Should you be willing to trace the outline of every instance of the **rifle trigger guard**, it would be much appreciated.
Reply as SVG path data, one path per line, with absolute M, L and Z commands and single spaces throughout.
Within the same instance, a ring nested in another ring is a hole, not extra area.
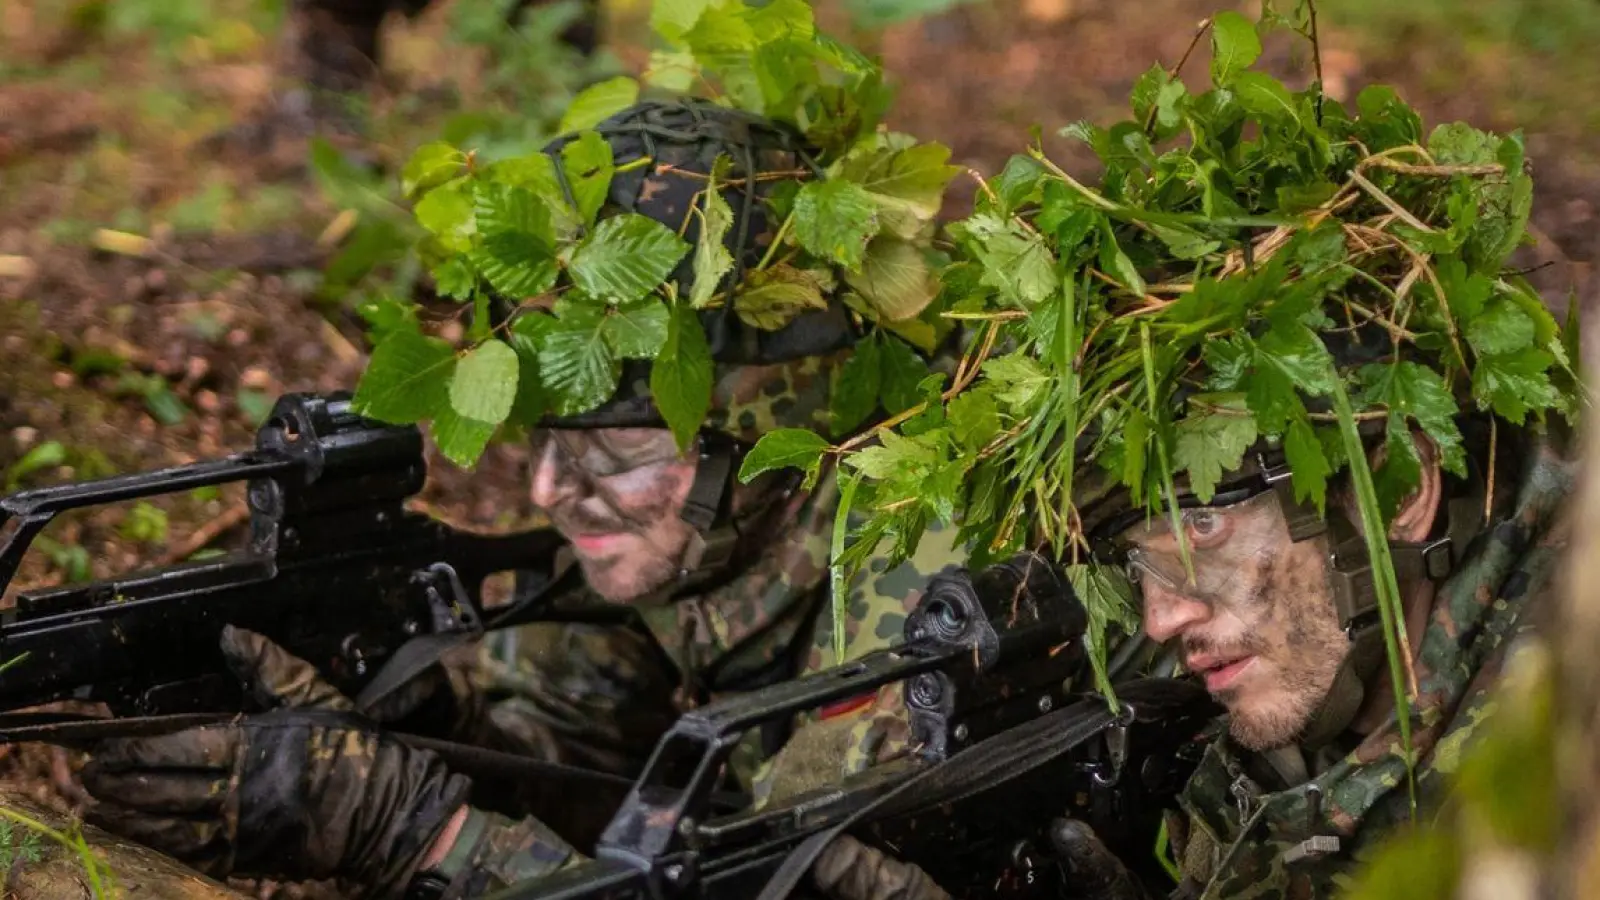
M 434 633 L 464 633 L 480 637 L 484 632 L 483 621 L 454 568 L 446 562 L 436 562 L 424 569 L 420 569 L 413 573 L 413 581 L 422 585 L 433 620 L 432 624 Z

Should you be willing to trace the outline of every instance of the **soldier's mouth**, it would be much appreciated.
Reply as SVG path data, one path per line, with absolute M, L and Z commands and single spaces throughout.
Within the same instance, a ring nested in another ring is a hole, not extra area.
M 615 550 L 625 536 L 622 532 L 579 534 L 571 537 L 570 541 L 578 552 L 588 556 L 604 555 L 609 551 Z
M 1244 672 L 1257 658 L 1253 655 L 1225 658 L 1213 657 L 1191 657 L 1187 662 L 1187 668 L 1202 677 L 1209 692 L 1215 694 L 1232 686 Z

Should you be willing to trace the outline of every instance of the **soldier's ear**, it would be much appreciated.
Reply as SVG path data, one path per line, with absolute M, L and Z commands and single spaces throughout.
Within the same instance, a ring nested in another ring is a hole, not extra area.
M 1442 499 L 1442 482 L 1438 447 L 1425 433 L 1412 429 L 1411 434 L 1421 465 L 1421 475 L 1417 488 L 1403 500 L 1390 527 L 1390 541 L 1411 543 L 1423 541 L 1431 534 Z M 1362 531 L 1361 518 L 1354 491 L 1347 487 L 1340 492 L 1339 501 L 1348 520 Z M 1369 464 L 1374 470 L 1381 465 L 1386 454 L 1386 446 L 1380 443 L 1369 452 Z
M 1391 541 L 1413 543 L 1423 541 L 1431 534 L 1441 501 L 1442 483 L 1438 446 L 1425 433 L 1412 429 L 1411 436 L 1421 463 L 1420 481 L 1416 489 L 1402 501 L 1390 528 Z

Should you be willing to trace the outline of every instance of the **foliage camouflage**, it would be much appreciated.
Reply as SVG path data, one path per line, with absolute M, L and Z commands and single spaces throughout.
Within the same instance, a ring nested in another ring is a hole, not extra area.
M 816 30 L 808 4 L 784 0 L 758 7 L 731 0 L 712 2 L 657 3 L 651 21 L 664 42 L 641 80 L 620 76 L 591 86 L 575 98 L 562 120 L 564 135 L 539 153 L 482 163 L 474 152 L 440 141 L 419 148 L 404 169 L 403 188 L 427 237 L 420 248 L 440 296 L 457 301 L 470 322 L 459 345 L 426 333 L 417 304 L 390 298 L 364 307 L 376 345 L 355 397 L 360 413 L 392 423 L 426 422 L 445 456 L 469 468 L 502 425 L 532 427 L 550 414 L 565 418 L 590 412 L 613 398 L 632 361 L 649 361 L 649 392 L 661 417 L 685 445 L 712 408 L 717 351 L 696 323 L 735 316 L 746 328 L 773 333 L 837 297 L 869 334 L 867 356 L 838 375 L 826 433 L 839 435 L 861 424 L 879 404 L 907 403 L 926 368 L 911 347 L 931 352 L 949 327 L 932 306 L 939 291 L 930 241 L 945 187 L 957 169 L 947 164 L 949 150 L 877 128 L 888 94 L 875 64 Z M 678 167 L 640 150 L 617 151 L 630 136 L 648 132 L 655 94 L 680 100 L 706 88 L 717 100 L 676 105 L 691 112 L 711 104 L 746 115 L 728 127 L 782 154 L 704 160 Z M 740 200 L 759 194 L 759 216 L 778 224 L 773 234 L 759 228 Z M 658 190 L 688 198 L 646 211 Z M 509 314 L 495 315 L 496 302 L 510 305 Z
M 975 329 L 953 381 L 923 383 L 922 401 L 864 435 L 827 448 L 809 435 L 780 431 L 766 437 L 753 456 L 804 465 L 837 458 L 853 501 L 873 513 L 842 562 L 890 541 L 903 553 L 912 551 L 930 522 L 955 523 L 980 562 L 1043 543 L 1067 563 L 1085 563 L 1084 501 L 1122 491 L 1152 514 L 1175 513 L 1180 482 L 1203 503 L 1255 446 L 1282 450 L 1292 468 L 1294 494 L 1323 508 L 1330 479 L 1347 468 L 1366 532 L 1399 705 L 1403 622 L 1383 524 L 1421 474 L 1412 427 L 1438 443 L 1445 471 L 1464 475 L 1467 464 L 1457 417 L 1473 411 L 1517 426 L 1577 412 L 1576 327 L 1560 328 L 1527 281 L 1504 264 L 1523 239 L 1533 192 L 1519 136 L 1499 137 L 1457 122 L 1426 131 L 1418 115 L 1387 87 L 1369 86 L 1349 109 L 1313 85 L 1297 92 L 1252 67 L 1262 53 L 1261 35 L 1285 27 L 1312 36 L 1309 4 L 1283 14 L 1269 3 L 1259 24 L 1227 11 L 1205 22 L 1212 46 L 1211 89 L 1192 95 L 1171 69 L 1155 65 L 1133 86 L 1130 119 L 1104 127 L 1082 121 L 1062 132 L 1091 146 L 1104 166 L 1097 186 L 1078 182 L 1035 146 L 1016 156 L 980 194 L 973 215 L 949 227 L 957 253 L 941 274 L 947 313 Z M 1112 581 L 1075 568 L 1097 630 L 1131 621 L 1125 595 Z M 1377 425 L 1384 435 L 1385 462 L 1370 470 L 1361 431 Z M 1381 341 L 1360 363 L 1342 350 L 1374 331 Z M 1100 665 L 1106 637 L 1090 637 Z

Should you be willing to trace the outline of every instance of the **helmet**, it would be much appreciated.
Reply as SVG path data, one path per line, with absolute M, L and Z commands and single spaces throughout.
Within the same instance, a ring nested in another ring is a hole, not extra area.
M 780 123 L 700 100 L 640 103 L 607 119 L 594 128 L 610 144 L 617 169 L 600 215 L 635 212 L 677 229 L 688 221 L 682 236 L 693 245 L 698 239 L 702 221 L 689 215 L 720 155 L 732 161 L 720 190 L 734 215 L 724 242 L 734 261 L 722 285 L 737 285 L 746 270 L 757 265 L 777 234 L 766 205 L 778 185 L 794 182 L 793 174 L 818 171 L 812 152 L 796 132 Z M 807 310 L 776 332 L 752 327 L 733 314 L 732 303 L 699 312 L 715 364 L 711 407 L 704 427 L 749 445 L 776 428 L 805 428 L 827 435 L 829 386 L 862 332 L 840 301 L 831 297 L 826 310 Z M 598 407 L 577 415 L 545 418 L 543 426 L 564 428 L 666 427 L 649 391 L 650 361 L 628 360 L 614 396 Z M 692 257 L 684 258 L 671 276 L 682 292 L 692 284 Z M 568 135 L 554 141 L 544 151 L 559 159 L 559 150 L 576 136 Z

